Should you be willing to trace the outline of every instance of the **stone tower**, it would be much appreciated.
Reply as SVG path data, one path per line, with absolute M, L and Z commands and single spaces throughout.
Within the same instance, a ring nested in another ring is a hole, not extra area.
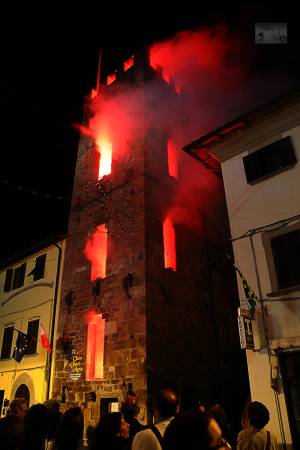
M 153 411 L 153 400 L 158 390 L 166 386 L 179 390 L 186 386 L 196 386 L 203 402 L 226 402 L 227 396 L 244 393 L 240 381 L 241 363 L 236 321 L 237 296 L 232 270 L 222 257 L 229 250 L 227 218 L 222 181 L 207 169 L 215 194 L 205 208 L 193 191 L 195 208 L 188 213 L 199 218 L 198 226 L 192 229 L 183 222 L 165 221 L 171 206 L 175 204 L 178 187 L 188 180 L 177 177 L 170 165 L 167 128 L 163 122 L 155 121 L 148 125 L 147 110 L 130 136 L 121 157 L 116 159 L 113 145 L 111 171 L 99 179 L 100 157 L 93 138 L 82 133 L 79 144 L 67 240 L 55 360 L 53 387 L 53 397 L 64 401 L 82 403 L 85 409 L 86 425 L 95 423 L 101 414 L 116 409 L 128 389 L 137 393 L 141 408 L 140 419 L 146 421 Z M 147 51 L 136 55 L 130 68 L 118 70 L 112 83 L 102 88 L 102 95 L 108 100 L 133 89 L 138 89 L 142 99 L 149 101 L 148 93 L 143 96 L 150 83 L 154 88 L 151 109 L 159 113 L 161 106 L 159 102 L 171 103 L 180 99 L 173 86 L 164 80 L 161 72 L 151 68 Z M 93 276 L 93 265 L 86 255 L 87 241 L 97 247 L 96 230 L 100 233 L 100 248 L 105 247 L 105 269 L 100 276 Z M 85 113 L 85 123 L 89 118 L 89 113 Z

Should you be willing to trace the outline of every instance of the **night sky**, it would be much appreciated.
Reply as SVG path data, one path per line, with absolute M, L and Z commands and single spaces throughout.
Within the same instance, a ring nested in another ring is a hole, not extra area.
M 228 25 L 232 33 L 241 33 L 255 53 L 256 64 L 252 70 L 263 74 L 284 66 L 291 80 L 297 82 L 299 78 L 299 27 L 292 17 L 297 17 L 296 13 L 282 5 L 276 7 L 270 2 L 261 2 L 263 6 L 248 6 L 248 2 L 232 3 L 224 2 L 222 7 L 184 2 L 181 6 L 174 7 L 160 11 L 157 4 L 144 3 L 143 10 L 120 10 L 117 3 L 102 9 L 90 6 L 62 11 L 53 7 L 43 10 L 24 8 L 2 14 L 1 43 L 1 144 L 0 186 L 1 194 L 1 211 L 0 262 L 58 232 L 66 232 L 78 140 L 78 133 L 72 124 L 80 123 L 84 98 L 95 85 L 96 80 L 99 49 L 102 48 L 102 77 L 112 71 L 139 48 L 159 40 L 173 36 L 177 31 L 199 27 L 208 27 L 222 21 Z M 288 22 L 288 45 L 254 46 L 254 22 Z

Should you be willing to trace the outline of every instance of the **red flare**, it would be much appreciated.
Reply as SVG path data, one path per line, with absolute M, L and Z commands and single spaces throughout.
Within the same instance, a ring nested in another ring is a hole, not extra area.
M 99 278 L 104 278 L 106 275 L 106 268 L 107 246 L 107 231 L 106 224 L 102 224 L 97 227 L 96 231 L 90 238 L 87 242 L 85 248 L 85 253 L 86 257 L 91 263 L 91 282 Z
M 124 62 L 124 71 L 126 71 L 131 67 L 133 66 L 134 62 L 134 58 L 132 57 L 128 59 Z
M 112 144 L 106 140 L 99 138 L 96 143 L 100 153 L 99 167 L 99 171 L 98 178 L 99 180 L 105 176 L 105 175 L 109 175 L 111 173 L 112 155 Z
M 178 179 L 178 166 L 177 153 L 177 149 L 173 141 L 169 139 L 167 142 L 168 156 L 168 167 L 169 175 L 177 179 Z
M 104 372 L 103 368 L 104 364 L 104 333 L 105 321 L 102 317 L 102 315 L 97 313 L 93 311 L 90 311 L 87 316 L 88 327 L 87 340 L 86 363 L 86 381 L 98 380 L 102 380 L 104 376 Z
M 166 217 L 163 224 L 163 229 L 164 251 L 164 256 L 165 268 L 172 268 L 175 272 L 176 270 L 176 246 L 175 231 L 174 226 L 171 219 L 168 217 Z
M 116 74 L 114 73 L 115 74 L 111 74 L 107 76 L 107 86 L 108 86 L 113 83 L 116 79 Z

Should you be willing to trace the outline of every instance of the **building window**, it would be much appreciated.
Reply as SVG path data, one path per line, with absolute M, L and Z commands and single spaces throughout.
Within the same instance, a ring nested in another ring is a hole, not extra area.
M 13 286 L 12 288 L 15 289 L 22 287 L 24 285 L 24 281 L 26 268 L 26 263 L 25 263 L 20 266 L 14 269 Z
M 164 253 L 164 265 L 166 269 L 171 269 L 176 271 L 176 238 L 174 225 L 172 220 L 170 217 L 166 217 L 163 223 L 163 231 Z
M 276 230 L 264 233 L 262 237 L 262 241 L 265 249 L 267 262 L 269 271 L 272 290 L 274 292 L 285 289 L 292 289 L 300 285 L 300 223 L 295 223 L 295 224 Z
M 8 269 L 6 272 L 4 288 L 4 292 L 9 292 L 12 288 L 13 273 L 14 273 L 13 269 Z
M 277 277 L 278 287 L 279 289 L 283 289 L 298 285 L 300 285 L 300 230 L 295 230 L 271 239 L 271 245 L 274 259 L 274 263 Z
M 28 322 L 27 333 L 28 341 L 28 345 L 25 352 L 25 355 L 32 355 L 36 354 L 37 348 L 38 335 L 39 327 L 39 318 Z
M 247 181 L 249 184 L 253 184 L 266 178 L 282 171 L 296 164 L 297 162 L 292 143 L 290 137 L 286 137 L 270 144 L 244 157 L 243 160 Z
M 87 317 L 88 324 L 87 339 L 86 364 L 86 381 L 99 380 L 103 379 L 104 375 L 104 334 L 105 320 L 103 319 L 101 314 L 97 314 L 91 310 Z
M 1 353 L 1 359 L 7 359 L 11 357 L 11 352 L 13 337 L 14 326 L 12 325 L 4 328 L 2 344 Z
M 8 269 L 6 272 L 4 288 L 4 292 L 8 292 L 14 289 L 21 288 L 24 284 L 25 275 L 26 269 L 26 263 L 23 263 L 23 264 L 19 266 L 14 269 Z
M 107 240 L 108 232 L 106 224 L 102 224 L 97 227 L 95 232 L 88 240 L 85 247 L 85 254 L 87 258 L 91 263 L 91 281 L 94 281 L 98 278 L 105 278 L 106 274 L 107 247 Z
M 37 257 L 35 262 L 35 266 L 27 276 L 32 276 L 33 274 L 33 281 L 35 281 L 44 278 L 45 267 L 46 259 L 47 254 L 44 254 Z
M 167 142 L 168 162 L 168 169 L 169 175 L 176 179 L 178 179 L 178 157 L 177 159 L 178 152 L 176 147 L 173 141 L 169 139 Z

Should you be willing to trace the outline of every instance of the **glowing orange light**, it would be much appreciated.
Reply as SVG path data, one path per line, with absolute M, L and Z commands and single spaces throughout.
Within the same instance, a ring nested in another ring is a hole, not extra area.
M 169 175 L 177 179 L 178 179 L 178 170 L 177 151 L 176 146 L 172 140 L 168 140 L 167 142 L 168 158 L 168 167 Z
M 129 68 L 133 66 L 134 62 L 134 58 L 132 57 L 130 58 L 124 62 L 124 71 L 128 70 Z
M 96 143 L 99 149 L 100 153 L 99 170 L 98 177 L 99 181 L 103 176 L 108 175 L 111 173 L 112 156 L 112 145 L 111 143 L 107 141 L 102 139 L 98 139 Z
M 106 268 L 107 246 L 107 228 L 105 224 L 102 224 L 97 227 L 96 231 L 87 242 L 85 248 L 85 254 L 87 258 L 91 263 L 91 282 L 99 278 L 104 278 L 106 275 Z
M 104 378 L 104 372 L 103 368 L 104 364 L 104 335 L 105 321 L 102 317 L 102 315 L 97 313 L 93 311 L 90 311 L 87 316 L 88 327 L 87 340 L 86 363 L 86 380 L 91 381 L 97 379 L 99 380 Z
M 96 96 L 97 98 L 98 92 L 98 91 L 94 89 L 92 89 L 91 92 L 91 97 L 93 100 Z
M 176 248 L 175 231 L 174 226 L 171 219 L 168 217 L 166 217 L 163 224 L 163 230 L 164 252 L 164 256 L 165 268 L 172 268 L 175 272 L 176 270 Z
M 163 69 L 162 75 L 164 80 L 168 83 L 170 83 L 170 79 L 171 79 L 170 73 L 169 73 L 164 70 Z
M 107 86 L 108 86 L 113 83 L 116 79 L 116 74 L 114 73 L 107 76 Z

